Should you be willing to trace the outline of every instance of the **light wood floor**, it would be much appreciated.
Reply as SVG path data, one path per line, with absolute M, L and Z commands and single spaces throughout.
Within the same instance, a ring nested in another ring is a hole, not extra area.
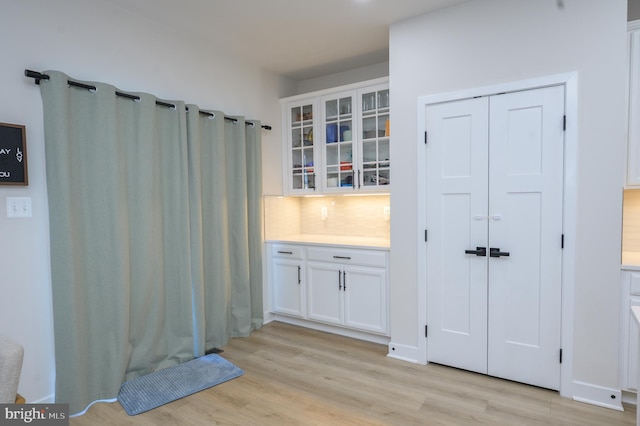
M 625 406 L 625 413 L 573 401 L 550 391 L 433 364 L 422 366 L 387 358 L 385 346 L 364 342 L 280 323 L 270 323 L 247 338 L 232 339 L 224 349 L 222 356 L 245 370 L 244 376 L 131 418 L 118 403 L 95 403 L 84 416 L 71 419 L 70 425 L 381 425 L 577 425 L 584 426 L 635 425 L 635 406 Z

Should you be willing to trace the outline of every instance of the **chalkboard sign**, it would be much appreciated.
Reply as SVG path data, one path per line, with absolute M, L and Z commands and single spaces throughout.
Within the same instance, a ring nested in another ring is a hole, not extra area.
M 4 123 L 0 123 L 0 185 L 28 185 L 26 145 L 25 126 Z

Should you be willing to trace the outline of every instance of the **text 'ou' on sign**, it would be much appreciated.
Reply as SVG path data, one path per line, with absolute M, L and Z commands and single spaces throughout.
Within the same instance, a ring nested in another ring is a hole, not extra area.
M 25 126 L 4 123 L 0 123 L 0 185 L 28 185 L 26 142 L 26 137 Z

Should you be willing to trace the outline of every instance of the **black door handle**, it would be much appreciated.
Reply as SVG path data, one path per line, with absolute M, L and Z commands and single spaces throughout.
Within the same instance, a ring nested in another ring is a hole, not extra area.
M 508 252 L 502 252 L 501 253 L 500 248 L 490 248 L 490 257 L 493 257 L 510 256 L 510 253 Z
M 476 250 L 465 250 L 465 254 L 474 254 L 477 256 L 486 256 L 486 247 L 476 247 Z

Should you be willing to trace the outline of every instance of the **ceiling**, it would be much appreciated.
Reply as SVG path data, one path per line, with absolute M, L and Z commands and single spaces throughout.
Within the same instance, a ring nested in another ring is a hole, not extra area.
M 151 21 L 208 41 L 232 52 L 242 60 L 298 81 L 388 61 L 388 31 L 391 23 L 464 2 L 469 0 L 179 0 L 105 0 Z

